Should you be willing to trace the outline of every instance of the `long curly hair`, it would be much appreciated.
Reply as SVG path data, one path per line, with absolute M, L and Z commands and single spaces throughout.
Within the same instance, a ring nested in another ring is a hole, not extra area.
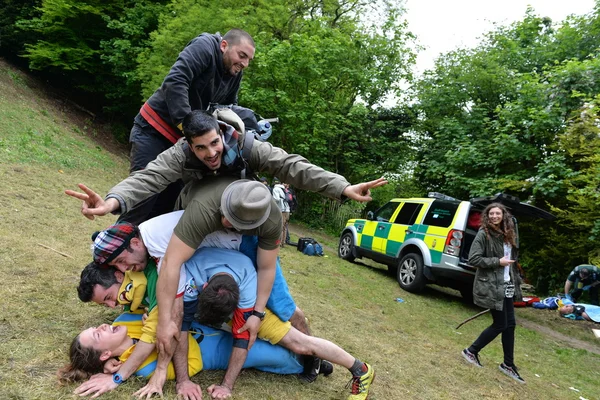
M 516 234 L 514 222 L 512 216 L 505 206 L 500 203 L 491 203 L 486 207 L 482 213 L 481 224 L 482 227 L 488 236 L 492 232 L 503 235 L 505 242 L 511 244 L 512 246 L 516 246 Z M 499 226 L 492 224 L 489 218 L 489 213 L 492 208 L 498 208 L 502 211 L 503 217 Z
M 92 375 L 103 371 L 104 361 L 100 360 L 101 352 L 90 347 L 83 347 L 80 341 L 80 337 L 78 334 L 73 340 L 70 346 L 69 353 L 70 363 L 65 366 L 58 371 L 58 379 L 62 384 L 66 384 L 84 380 L 89 378 Z

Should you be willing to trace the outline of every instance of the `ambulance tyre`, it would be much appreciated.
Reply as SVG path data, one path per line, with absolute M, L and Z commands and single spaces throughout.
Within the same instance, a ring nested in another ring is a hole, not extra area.
M 351 232 L 347 232 L 342 235 L 339 243 L 338 250 L 338 256 L 343 259 L 348 261 L 353 262 L 355 258 L 354 255 L 354 251 L 353 236 Z
M 427 282 L 423 272 L 423 260 L 421 255 L 416 253 L 407 253 L 400 261 L 397 270 L 397 279 L 401 288 L 409 292 L 418 293 L 423 290 Z

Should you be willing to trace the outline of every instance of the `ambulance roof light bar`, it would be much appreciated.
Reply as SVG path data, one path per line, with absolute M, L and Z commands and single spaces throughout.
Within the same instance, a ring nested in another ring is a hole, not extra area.
M 429 192 L 428 195 L 429 198 L 433 198 L 441 200 L 456 201 L 458 201 L 458 199 L 452 197 L 438 192 Z

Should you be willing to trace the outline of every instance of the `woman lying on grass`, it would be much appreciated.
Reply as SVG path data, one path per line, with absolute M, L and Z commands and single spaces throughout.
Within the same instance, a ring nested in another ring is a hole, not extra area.
M 59 380 L 64 384 L 84 380 L 97 373 L 113 373 L 113 380 L 119 384 L 118 366 L 129 357 L 142 333 L 142 313 L 123 313 L 110 325 L 105 324 L 98 327 L 88 328 L 75 337 L 70 346 L 70 363 L 59 371 Z M 211 328 L 194 322 L 189 331 L 188 370 L 190 377 L 202 370 L 226 370 L 232 348 L 233 338 L 229 333 Z M 303 361 L 301 357 L 279 346 L 275 346 L 263 341 L 257 341 L 249 353 L 243 368 L 255 368 L 262 371 L 283 374 L 298 374 L 303 372 Z M 157 354 L 155 350 L 141 365 L 133 375 L 149 378 L 155 370 L 157 362 Z M 168 367 L 167 379 L 175 379 L 175 371 L 171 362 Z M 93 393 L 79 393 L 86 396 Z

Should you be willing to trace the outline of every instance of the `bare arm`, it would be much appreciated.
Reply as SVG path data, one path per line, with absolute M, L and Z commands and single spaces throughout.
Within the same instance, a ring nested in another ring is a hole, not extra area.
M 275 276 L 276 266 L 276 262 L 279 251 L 278 249 L 270 250 L 265 250 L 258 247 L 257 256 L 257 277 L 258 281 L 256 302 L 254 308 L 257 311 L 261 312 L 265 311 L 266 304 L 270 296 Z
M 159 353 L 164 351 L 173 354 L 170 348 L 171 338 L 178 339 L 181 325 L 181 319 L 177 325 L 173 312 L 173 306 L 178 284 L 180 271 L 183 263 L 187 261 L 193 254 L 195 250 L 187 245 L 178 238 L 176 234 L 173 234 L 170 241 L 163 259 L 162 264 L 157 283 L 157 298 L 159 310 L 159 321 L 157 329 L 157 345 Z
M 235 382 L 241 371 L 249 350 L 237 347 L 234 347 L 231 354 L 227 370 L 222 382 L 220 385 L 211 385 L 207 390 L 213 399 L 223 399 L 231 396 Z
M 162 396 L 162 391 L 167 378 L 169 363 L 174 354 L 164 351 L 158 353 L 158 358 L 155 370 L 149 382 L 141 389 L 133 394 L 141 398 L 145 396 L 148 397 L 154 394 L 158 394 Z M 187 332 L 181 332 L 184 333 L 185 352 L 185 356 L 183 360 L 185 366 L 183 370 L 178 370 L 181 366 L 181 361 L 180 354 L 182 345 L 178 345 L 177 340 L 172 339 L 170 349 L 174 350 L 176 356 L 173 361 L 178 381 L 181 374 L 183 380 L 189 380 L 187 365 Z M 173 310 L 174 323 L 181 325 L 181 319 L 183 308 L 183 300 L 182 297 L 175 299 Z
M 176 375 L 177 383 L 183 382 L 189 380 L 188 363 L 188 350 L 189 346 L 188 339 L 188 331 L 180 331 L 179 342 L 175 350 L 173 357 L 173 363 Z
M 179 342 L 175 350 L 173 357 L 173 363 L 177 381 L 176 385 L 177 395 L 185 400 L 200 400 L 202 397 L 202 391 L 200 385 L 195 384 L 189 379 L 188 356 L 188 351 L 189 347 L 188 338 L 189 332 L 186 330 L 180 332 Z M 183 312 L 183 297 L 181 297 L 176 300 L 177 322 L 178 326 L 182 326 Z
M 275 277 L 276 262 L 279 249 L 269 250 L 264 250 L 259 247 L 257 254 L 258 280 L 257 291 L 257 298 L 254 306 L 254 310 L 260 312 L 264 312 L 266 308 L 266 304 L 270 295 Z M 248 349 L 249 350 L 255 342 L 260 325 L 262 321 L 256 316 L 250 316 L 242 327 L 238 331 L 238 334 L 248 330 L 250 335 Z

